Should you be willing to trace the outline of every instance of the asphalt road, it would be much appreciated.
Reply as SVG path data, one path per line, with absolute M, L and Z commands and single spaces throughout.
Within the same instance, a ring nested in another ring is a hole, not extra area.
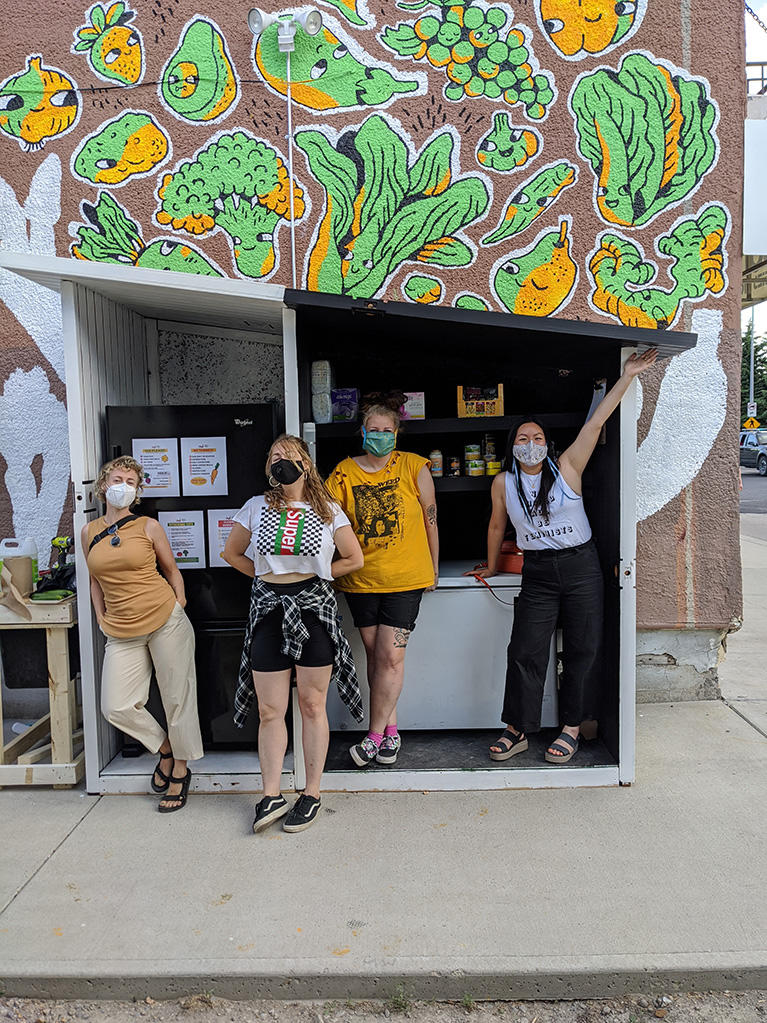
M 767 541 L 767 477 L 760 477 L 756 469 L 742 468 L 743 488 L 740 496 L 741 534 Z

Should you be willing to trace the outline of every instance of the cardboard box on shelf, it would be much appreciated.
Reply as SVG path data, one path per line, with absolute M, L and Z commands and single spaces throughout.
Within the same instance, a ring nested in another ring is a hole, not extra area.
M 503 383 L 492 386 L 457 386 L 457 413 L 459 418 L 467 418 L 496 417 L 504 415 L 504 406 Z
M 421 419 L 425 419 L 425 392 L 404 392 L 407 400 L 400 410 L 400 416 L 403 421 Z

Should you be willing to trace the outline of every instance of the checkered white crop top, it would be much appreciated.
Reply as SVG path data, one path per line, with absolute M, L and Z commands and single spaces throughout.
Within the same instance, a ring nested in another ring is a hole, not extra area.
M 246 555 L 253 558 L 256 577 L 271 573 L 278 575 L 293 573 L 314 574 L 323 579 L 331 580 L 331 564 L 335 550 L 334 536 L 337 529 L 351 523 L 338 504 L 333 504 L 333 523 L 325 524 L 308 503 L 296 502 L 286 508 L 275 510 L 267 507 L 264 495 L 252 497 L 234 516 L 235 520 L 251 533 L 251 545 Z

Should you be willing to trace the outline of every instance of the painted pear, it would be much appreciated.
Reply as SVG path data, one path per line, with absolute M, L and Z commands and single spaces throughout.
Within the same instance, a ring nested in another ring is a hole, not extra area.
M 558 231 L 550 231 L 543 235 L 530 250 L 510 260 L 498 269 L 494 282 L 495 291 L 502 304 L 511 312 L 522 315 L 550 316 L 566 301 L 575 284 L 578 269 L 569 252 L 568 220 L 561 220 Z

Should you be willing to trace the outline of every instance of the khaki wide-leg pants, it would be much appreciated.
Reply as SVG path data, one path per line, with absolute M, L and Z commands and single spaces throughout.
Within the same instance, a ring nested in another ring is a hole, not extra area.
M 194 630 L 183 609 L 177 602 L 166 623 L 150 634 L 127 638 L 108 637 L 106 646 L 102 677 L 101 706 L 104 717 L 113 725 L 138 740 L 152 753 L 158 752 L 165 738 L 165 731 L 145 707 L 149 694 L 153 665 L 168 725 L 168 736 L 174 756 L 180 760 L 195 760 L 204 756 L 197 707 Z

